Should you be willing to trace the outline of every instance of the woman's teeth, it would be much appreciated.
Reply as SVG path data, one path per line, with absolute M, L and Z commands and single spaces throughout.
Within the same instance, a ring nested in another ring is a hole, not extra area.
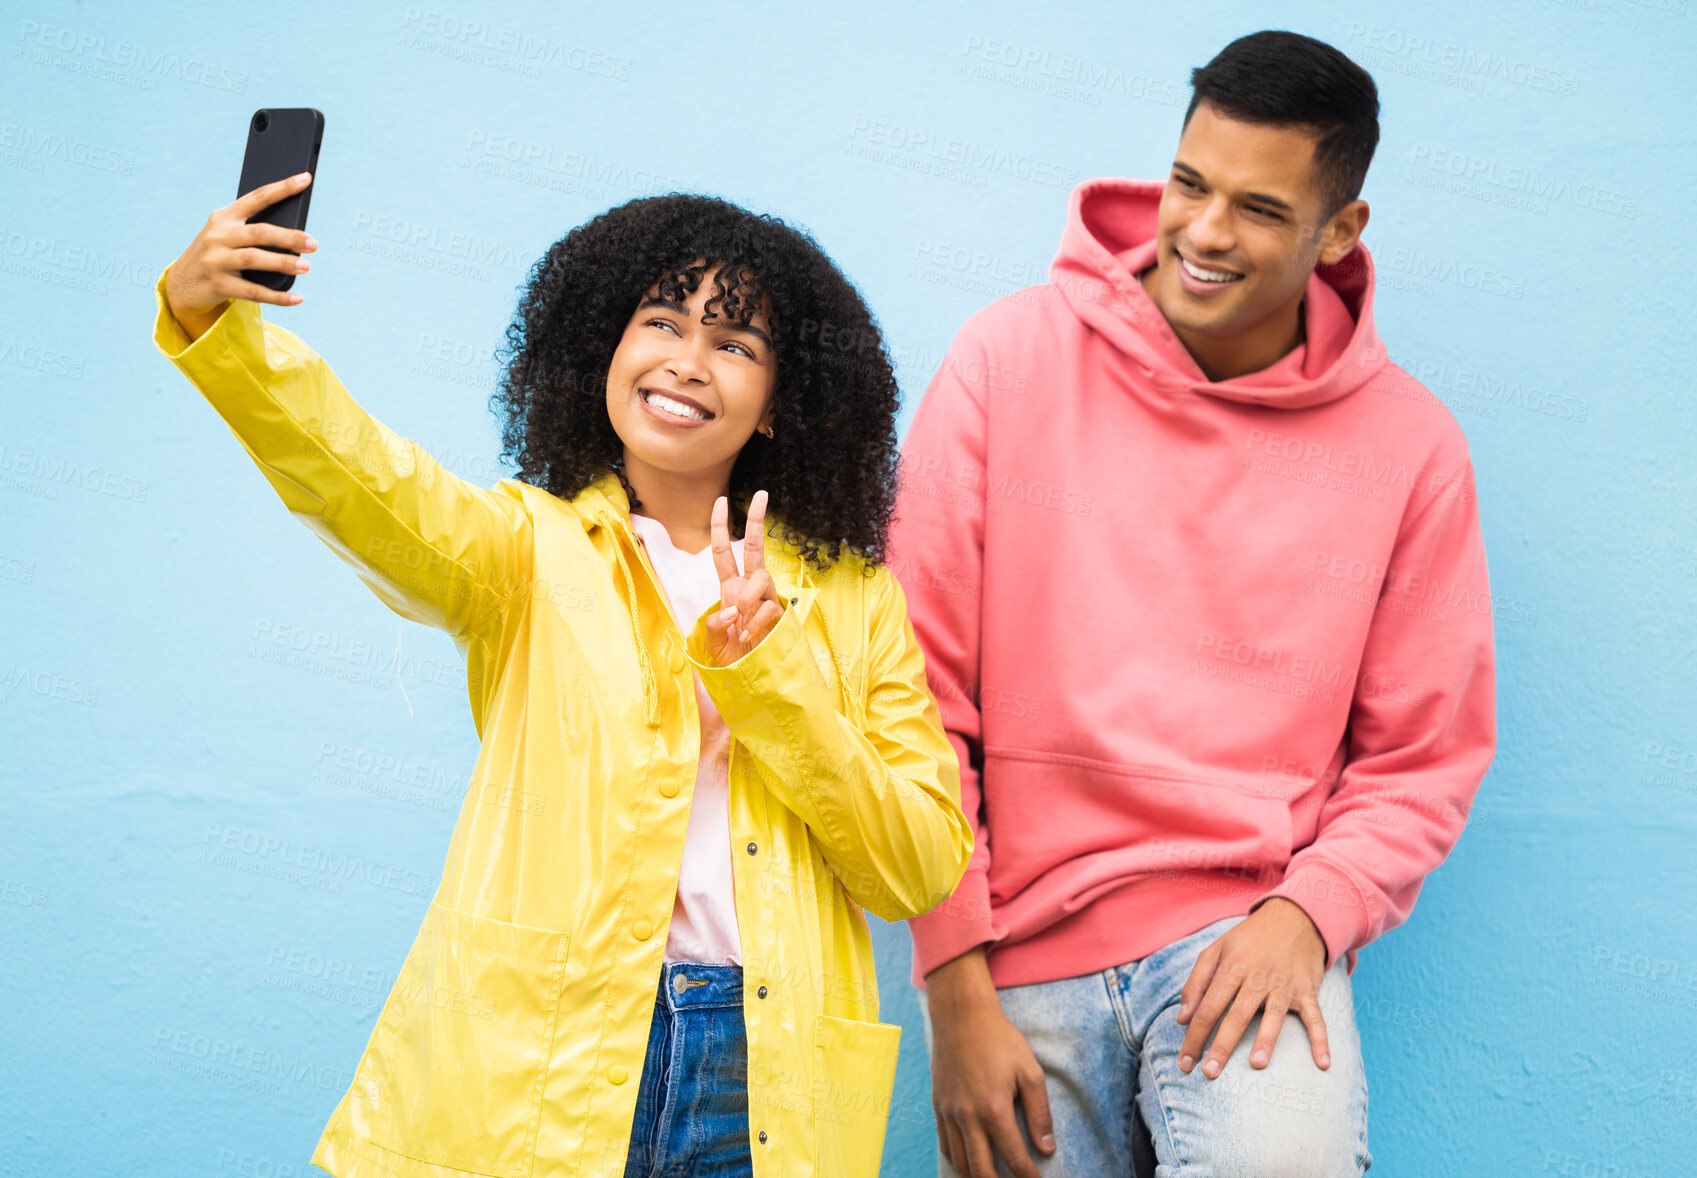
M 694 407 L 656 392 L 645 391 L 641 394 L 646 402 L 675 415 L 698 420 L 710 420 L 710 415 Z
M 1197 279 L 1203 281 L 1220 283 L 1234 281 L 1242 277 L 1241 275 L 1225 272 L 1206 270 L 1197 267 L 1181 256 L 1179 259 L 1189 275 Z

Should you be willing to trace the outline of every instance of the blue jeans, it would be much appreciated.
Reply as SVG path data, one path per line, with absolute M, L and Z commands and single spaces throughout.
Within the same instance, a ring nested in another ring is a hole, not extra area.
M 1243 918 L 1230 916 L 1140 959 L 1084 976 L 997 989 L 1003 1012 L 1028 1041 L 1044 1071 L 1057 1149 L 1047 1157 L 1033 1148 L 1021 1109 L 1016 1117 L 1029 1154 L 1045 1178 L 1107 1178 L 1152 1174 L 1157 1178 L 1355 1178 L 1372 1165 L 1367 1145 L 1367 1093 L 1349 978 L 1342 958 L 1324 975 L 1319 994 L 1332 1062 L 1326 1071 L 1315 1065 L 1306 1028 L 1295 1013 L 1287 1014 L 1266 1068 L 1252 1069 L 1247 1059 L 1261 1024 L 1261 1014 L 1252 1018 L 1217 1079 L 1207 1080 L 1199 1065 L 1186 1075 L 1176 1061 L 1187 1029 L 1175 1021 L 1180 992 L 1202 950 Z M 924 991 L 919 992 L 927 1050 L 932 1050 L 932 1031 Z M 940 1178 L 958 1178 L 945 1159 L 939 1156 Z M 998 1175 L 1011 1173 L 998 1156 Z
M 752 1175 L 747 1098 L 747 1047 L 743 1015 L 742 970 L 738 965 L 665 961 L 662 969 L 640 1084 L 624 1178 L 717 1178 Z

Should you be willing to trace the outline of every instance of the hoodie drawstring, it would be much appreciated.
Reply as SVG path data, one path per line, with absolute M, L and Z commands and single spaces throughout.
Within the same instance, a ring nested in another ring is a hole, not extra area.
M 607 512 L 600 512 L 597 518 L 612 531 L 614 554 L 624 578 L 632 622 L 633 633 L 637 643 L 642 675 L 645 700 L 645 719 L 649 727 L 658 727 L 660 723 L 657 703 L 658 691 L 657 680 L 641 625 L 633 578 L 624 554 L 617 524 Z

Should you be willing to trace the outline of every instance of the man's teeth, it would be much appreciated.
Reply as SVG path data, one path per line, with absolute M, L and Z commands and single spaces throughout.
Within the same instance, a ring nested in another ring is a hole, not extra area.
M 1192 264 L 1180 255 L 1180 261 L 1188 273 L 1199 280 L 1211 282 L 1227 282 L 1236 280 L 1242 276 L 1226 272 L 1220 272 L 1200 269 Z
M 645 399 L 649 403 L 676 415 L 701 420 L 708 420 L 710 415 L 690 405 L 655 392 L 646 392 Z

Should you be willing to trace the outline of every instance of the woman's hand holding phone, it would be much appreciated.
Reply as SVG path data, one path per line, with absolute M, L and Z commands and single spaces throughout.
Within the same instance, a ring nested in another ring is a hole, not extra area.
M 317 242 L 305 232 L 247 220 L 258 211 L 305 188 L 311 177 L 307 172 L 256 188 L 212 213 L 198 235 L 168 269 L 166 295 L 171 312 L 190 337 L 196 340 L 211 327 L 233 297 L 282 306 L 297 305 L 303 297 L 296 293 L 275 291 L 243 278 L 242 270 L 273 270 L 302 273 L 309 269 L 309 261 L 295 255 L 315 251 Z M 260 246 L 276 246 L 296 253 L 280 253 Z

